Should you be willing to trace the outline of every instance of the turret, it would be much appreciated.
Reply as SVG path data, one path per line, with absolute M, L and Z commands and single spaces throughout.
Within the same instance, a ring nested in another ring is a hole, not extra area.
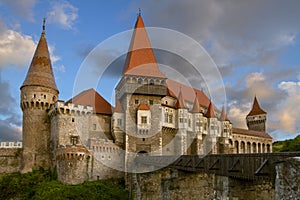
M 166 78 L 161 72 L 159 68 L 142 18 L 140 14 L 139 14 L 136 21 L 126 59 L 122 77 L 116 88 L 116 99 L 119 99 L 124 109 L 124 117 L 125 147 L 126 151 L 135 153 L 142 152 L 161 154 L 161 137 L 162 123 L 161 98 L 167 95 Z
M 205 114 L 206 119 L 207 117 L 208 127 L 208 133 L 206 137 L 205 152 L 206 153 L 216 153 L 217 151 L 215 144 L 216 144 L 216 140 L 219 135 L 219 123 L 215 113 L 214 106 L 212 103 L 211 101 Z
M 176 149 L 177 153 L 181 155 L 186 154 L 188 146 L 187 145 L 187 129 L 188 123 L 187 119 L 188 115 L 188 108 L 185 103 L 185 101 L 182 94 L 181 89 L 180 89 L 175 107 L 177 110 L 176 109 L 177 115 L 177 128 L 178 128 L 176 136 L 177 148 L 179 148 L 180 149 Z
M 248 129 L 251 130 L 260 131 L 265 132 L 266 130 L 266 122 L 267 112 L 266 112 L 262 109 L 261 109 L 257 99 L 256 96 L 255 96 L 252 108 L 250 112 L 249 113 L 246 118 Z
M 39 41 L 26 77 L 20 89 L 21 91 L 21 100 L 20 105 L 23 112 L 23 149 L 22 168 L 22 172 L 26 172 L 30 171 L 34 168 L 40 167 L 49 168 L 51 165 L 50 132 L 50 122 L 48 116 L 47 111 L 53 103 L 57 101 L 59 92 L 56 85 L 53 73 L 45 32 L 45 19 L 44 21 L 42 33 Z
M 121 104 L 119 100 L 117 98 L 116 100 L 116 105 L 113 111 L 112 118 L 112 134 L 114 138 L 115 142 L 118 146 L 123 147 L 124 143 L 124 127 L 125 123 L 124 114 L 124 109 L 123 109 Z

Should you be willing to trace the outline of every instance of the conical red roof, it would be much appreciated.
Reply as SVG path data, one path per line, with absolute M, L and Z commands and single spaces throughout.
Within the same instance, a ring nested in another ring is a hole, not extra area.
M 208 105 L 208 109 L 205 115 L 205 117 L 210 118 L 214 118 L 215 116 L 214 107 L 212 103 L 210 101 L 209 107 Z
M 25 86 L 41 86 L 54 89 L 54 90 L 58 91 L 55 81 L 52 68 L 48 47 L 46 39 L 44 27 L 38 44 L 34 55 L 26 77 L 21 87 L 21 88 Z
M 197 97 L 197 93 L 195 98 L 193 107 L 191 111 L 193 113 L 200 113 L 201 112 L 201 108 Z
M 120 113 L 124 113 L 124 111 L 121 104 L 119 100 L 117 98 L 116 103 L 116 105 L 114 109 L 114 112 Z
M 93 89 L 89 89 L 80 93 L 71 99 L 66 102 L 67 103 L 72 103 L 76 105 L 92 106 L 94 108 L 94 112 L 98 114 L 112 114 L 112 106 L 99 94 Z
M 247 117 L 250 116 L 263 114 L 267 114 L 267 112 L 266 112 L 262 109 L 261 109 L 257 99 L 256 96 L 255 96 L 252 109 L 251 110 L 247 116 Z
M 140 76 L 149 76 L 154 77 L 165 78 L 165 77 L 160 71 L 158 67 L 154 53 L 146 30 L 144 24 L 142 17 L 139 15 L 136 22 L 131 40 L 131 42 L 126 59 L 125 65 L 124 69 L 123 74 L 135 75 Z
M 175 103 L 175 108 L 186 109 L 187 107 L 185 103 L 184 99 L 182 95 L 181 90 L 180 90 L 177 100 L 176 105 Z
M 222 121 L 229 121 L 229 120 L 225 111 L 225 109 L 223 105 L 220 117 L 221 122 Z

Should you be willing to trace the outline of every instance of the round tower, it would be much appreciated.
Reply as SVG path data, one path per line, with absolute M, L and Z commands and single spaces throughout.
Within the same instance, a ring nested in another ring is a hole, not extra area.
M 32 168 L 43 167 L 47 169 L 51 166 L 50 134 L 50 122 L 47 111 L 53 103 L 57 101 L 59 92 L 56 85 L 54 77 L 47 43 L 45 33 L 45 19 L 41 36 L 26 77 L 20 89 L 21 91 L 21 99 L 20 104 L 23 114 L 23 147 L 22 170 L 24 173 L 32 170 Z

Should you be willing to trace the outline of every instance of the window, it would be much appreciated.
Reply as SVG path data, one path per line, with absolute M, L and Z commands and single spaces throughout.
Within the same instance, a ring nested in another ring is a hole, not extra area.
M 183 118 L 179 118 L 179 122 L 182 123 L 184 122 L 184 119 Z
M 72 118 L 72 122 L 75 122 L 75 120 L 76 119 Z
M 142 83 L 142 79 L 140 77 L 138 80 L 139 85 L 140 84 Z
M 137 99 L 135 99 L 135 104 L 139 104 L 139 100 Z
M 153 100 L 149 100 L 149 104 L 152 105 L 153 105 Z
M 118 126 L 122 126 L 122 119 L 117 119 L 117 124 Z
M 168 117 L 169 117 L 168 121 L 169 119 L 169 123 L 173 123 L 173 115 L 170 114 Z
M 191 121 L 192 120 L 188 119 L 188 126 L 191 127 Z
M 44 95 L 44 99 L 46 99 L 46 95 Z
M 165 123 L 168 123 L 168 116 L 169 116 L 167 112 L 165 114 Z
M 34 98 L 36 98 L 36 94 L 34 94 Z
M 71 138 L 71 144 L 74 145 L 78 144 L 78 136 L 71 136 L 70 140 Z
M 96 130 L 96 124 L 93 124 L 93 130 Z
M 147 117 L 146 116 L 142 116 L 141 119 L 141 123 L 143 124 L 147 124 Z

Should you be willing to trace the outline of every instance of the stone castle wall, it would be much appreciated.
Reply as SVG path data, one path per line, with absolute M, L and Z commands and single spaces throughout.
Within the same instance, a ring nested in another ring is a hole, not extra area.
M 276 199 L 277 200 L 286 199 L 284 200 L 289 200 L 300 199 L 300 157 L 295 157 L 297 158 L 292 158 L 288 159 L 285 161 L 277 164 L 276 167 L 277 175 L 275 183 Z
M 22 152 L 22 148 L 5 148 L 1 147 L 0 150 L 0 174 L 5 173 L 11 173 L 20 171 L 21 163 Z

